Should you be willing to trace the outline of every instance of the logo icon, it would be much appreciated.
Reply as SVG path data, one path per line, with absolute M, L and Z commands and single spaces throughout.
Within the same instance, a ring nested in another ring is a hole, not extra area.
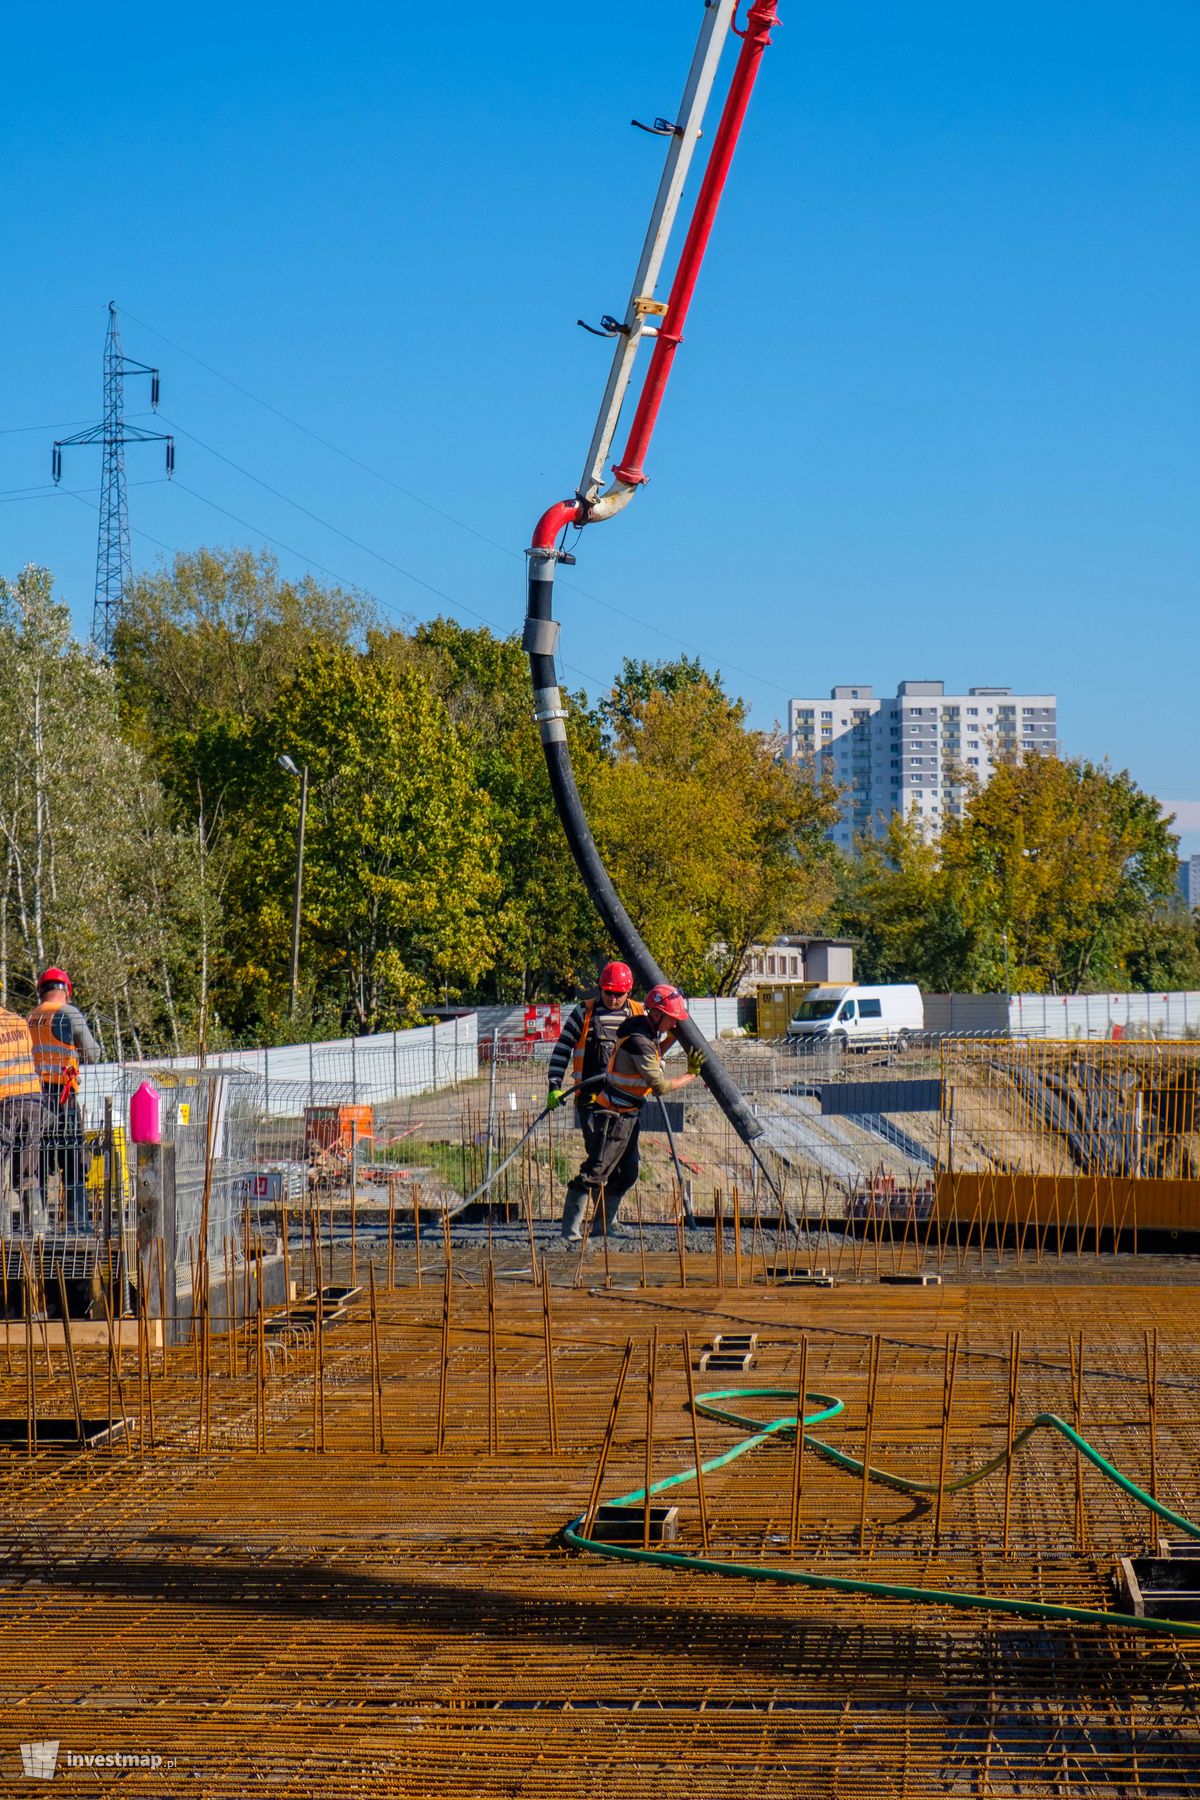
M 20 1752 L 25 1776 L 31 1778 L 52 1779 L 55 1774 L 59 1749 L 59 1740 L 52 1740 L 20 1744 Z

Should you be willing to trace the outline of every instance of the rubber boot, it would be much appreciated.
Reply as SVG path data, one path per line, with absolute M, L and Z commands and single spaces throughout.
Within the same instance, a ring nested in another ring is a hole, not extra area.
M 573 1182 L 566 1191 L 561 1226 L 561 1235 L 568 1244 L 579 1244 L 582 1240 L 582 1226 L 589 1197 L 589 1190 L 581 1184 Z
M 603 1223 L 601 1228 L 606 1235 L 620 1235 L 622 1229 L 617 1222 L 617 1217 L 624 1195 L 619 1193 L 615 1197 L 605 1193 L 603 1203 Z

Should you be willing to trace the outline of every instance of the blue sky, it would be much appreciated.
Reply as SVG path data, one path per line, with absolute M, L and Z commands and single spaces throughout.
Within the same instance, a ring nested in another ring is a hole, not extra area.
M 1058 692 L 1065 750 L 1110 759 L 1164 799 L 1189 803 L 1187 848 L 1200 849 L 1200 708 L 1197 704 L 1197 237 L 1200 14 L 1194 4 L 812 6 L 781 0 L 784 21 L 766 61 L 648 466 L 653 481 L 618 521 L 587 531 L 561 607 L 569 678 L 596 691 L 623 657 L 698 652 L 771 723 L 792 694 L 924 675 Z M 178 436 L 177 480 L 166 484 L 157 447 L 129 455 L 135 563 L 177 547 L 276 539 L 286 572 L 311 567 L 368 590 L 397 617 L 447 610 L 509 630 L 522 616 L 522 547 L 542 507 L 575 486 L 609 355 L 573 321 L 622 311 L 662 153 L 627 121 L 674 109 L 699 20 L 699 0 L 668 0 L 636 17 L 530 1 L 521 7 L 127 6 L 115 14 L 69 2 L 6 20 L 8 83 L 0 136 L 8 183 L 0 474 L 0 568 L 47 562 L 86 630 L 94 576 L 97 452 L 73 452 L 60 495 L 45 495 L 52 437 L 98 416 L 105 302 L 117 299 L 127 353 L 163 368 L 162 412 Z

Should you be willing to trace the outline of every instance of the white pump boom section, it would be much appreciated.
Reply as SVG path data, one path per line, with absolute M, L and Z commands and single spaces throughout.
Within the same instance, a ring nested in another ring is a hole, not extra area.
M 580 497 L 592 501 L 603 485 L 606 464 L 642 337 L 655 338 L 658 328 L 651 322 L 666 311 L 665 304 L 654 299 L 657 283 L 721 57 L 736 10 L 737 0 L 705 0 L 703 19 L 635 277 L 623 326 L 617 337 L 615 352 L 579 492 Z

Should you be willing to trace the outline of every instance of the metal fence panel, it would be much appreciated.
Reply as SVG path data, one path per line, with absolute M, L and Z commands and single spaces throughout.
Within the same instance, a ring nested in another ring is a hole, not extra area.
M 942 1082 L 937 1079 L 901 1079 L 866 1082 L 848 1082 L 822 1086 L 820 1090 L 821 1112 L 823 1116 L 853 1114 L 876 1115 L 896 1113 L 940 1112 L 942 1107 Z

